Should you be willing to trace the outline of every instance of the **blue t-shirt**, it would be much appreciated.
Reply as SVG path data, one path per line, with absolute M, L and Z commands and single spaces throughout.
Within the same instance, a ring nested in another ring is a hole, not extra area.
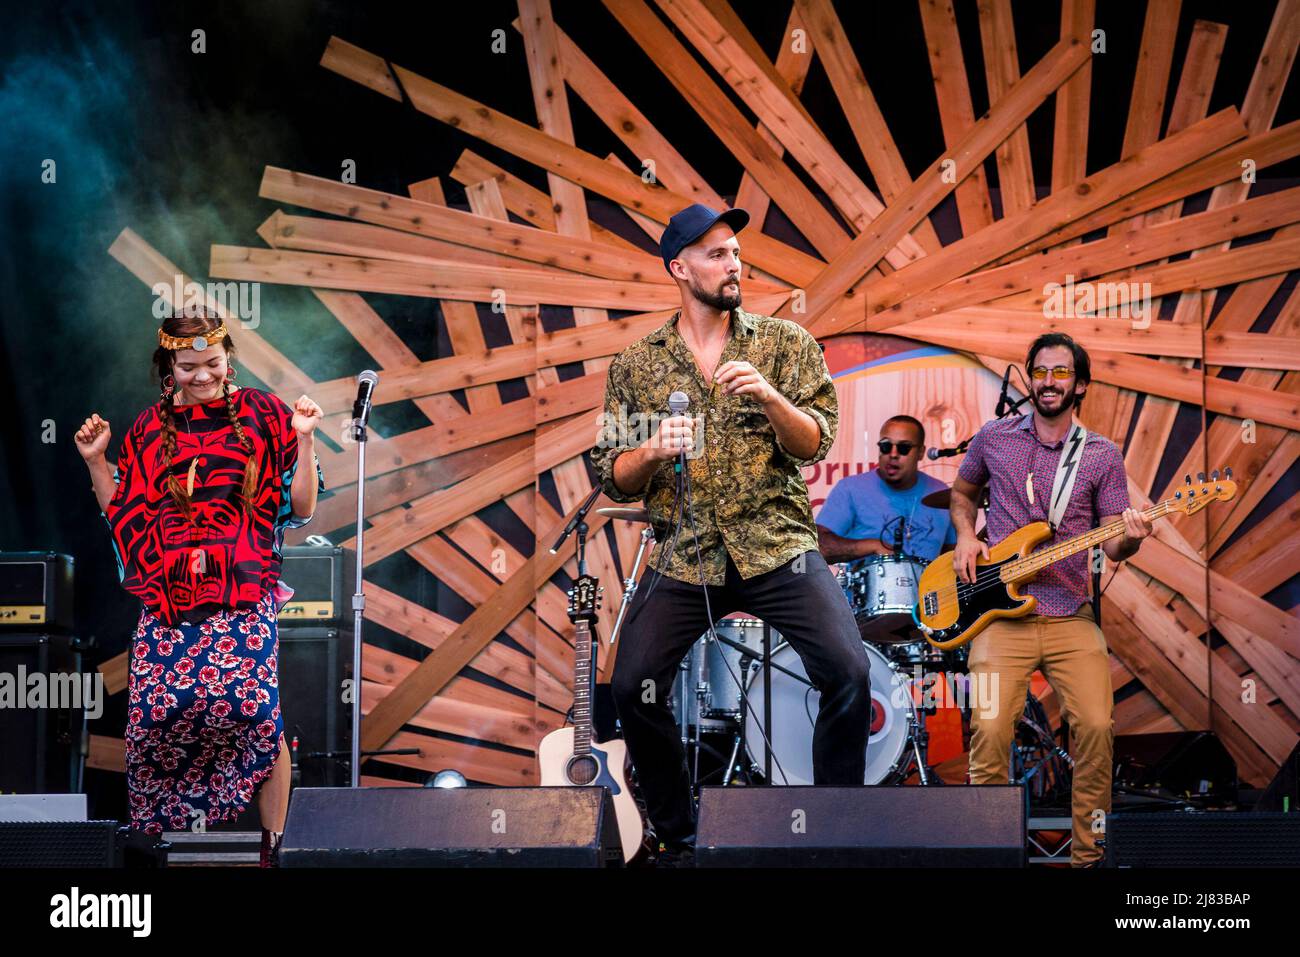
M 933 492 L 947 489 L 948 485 L 919 471 L 912 488 L 900 491 L 889 486 L 875 470 L 844 478 L 834 485 L 818 514 L 815 522 L 840 537 L 855 539 L 881 539 L 887 547 L 893 547 L 897 520 L 900 515 L 904 526 L 903 553 L 929 561 L 956 543 L 956 535 L 947 510 L 920 505 L 921 498 Z

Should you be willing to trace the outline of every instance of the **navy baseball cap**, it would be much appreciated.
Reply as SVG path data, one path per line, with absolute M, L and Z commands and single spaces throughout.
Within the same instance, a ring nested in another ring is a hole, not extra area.
M 737 233 L 751 221 L 747 211 L 737 208 L 729 209 L 720 213 L 707 206 L 696 203 L 674 214 L 660 239 L 660 250 L 665 269 L 670 272 L 669 263 L 678 256 L 682 249 L 696 241 L 717 223 L 722 222 L 728 224 Z

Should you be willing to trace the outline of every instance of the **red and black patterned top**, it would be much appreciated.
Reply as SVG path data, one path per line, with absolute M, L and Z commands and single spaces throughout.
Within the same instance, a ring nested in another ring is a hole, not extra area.
M 166 487 L 162 471 L 164 431 L 157 403 L 139 415 L 122 442 L 115 475 L 118 487 L 103 514 L 111 530 L 121 584 L 164 622 L 174 625 L 216 605 L 229 610 L 253 607 L 279 583 L 284 529 L 304 525 L 311 519 L 292 514 L 291 485 L 299 460 L 292 408 L 274 394 L 243 386 L 231 392 L 235 413 L 252 443 L 259 469 L 251 516 L 242 506 L 242 489 L 248 453 L 240 443 L 226 411 L 225 398 L 172 408 L 177 444 L 170 470 L 184 488 L 192 461 L 198 457 L 191 499 L 193 521 L 186 518 Z M 317 465 L 318 488 L 324 490 L 324 480 Z

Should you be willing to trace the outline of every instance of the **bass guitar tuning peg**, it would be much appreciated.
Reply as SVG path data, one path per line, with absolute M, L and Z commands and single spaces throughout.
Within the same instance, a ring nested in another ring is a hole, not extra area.
M 1226 479 L 1231 480 L 1232 478 L 1232 467 L 1227 467 L 1224 474 Z

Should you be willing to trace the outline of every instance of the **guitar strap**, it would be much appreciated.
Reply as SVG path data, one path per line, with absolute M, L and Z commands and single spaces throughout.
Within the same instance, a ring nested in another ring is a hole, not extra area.
M 1078 474 L 1083 451 L 1087 436 L 1087 430 L 1076 422 L 1065 439 L 1053 483 L 1047 519 L 1054 532 L 1059 526 L 1071 497 Z

